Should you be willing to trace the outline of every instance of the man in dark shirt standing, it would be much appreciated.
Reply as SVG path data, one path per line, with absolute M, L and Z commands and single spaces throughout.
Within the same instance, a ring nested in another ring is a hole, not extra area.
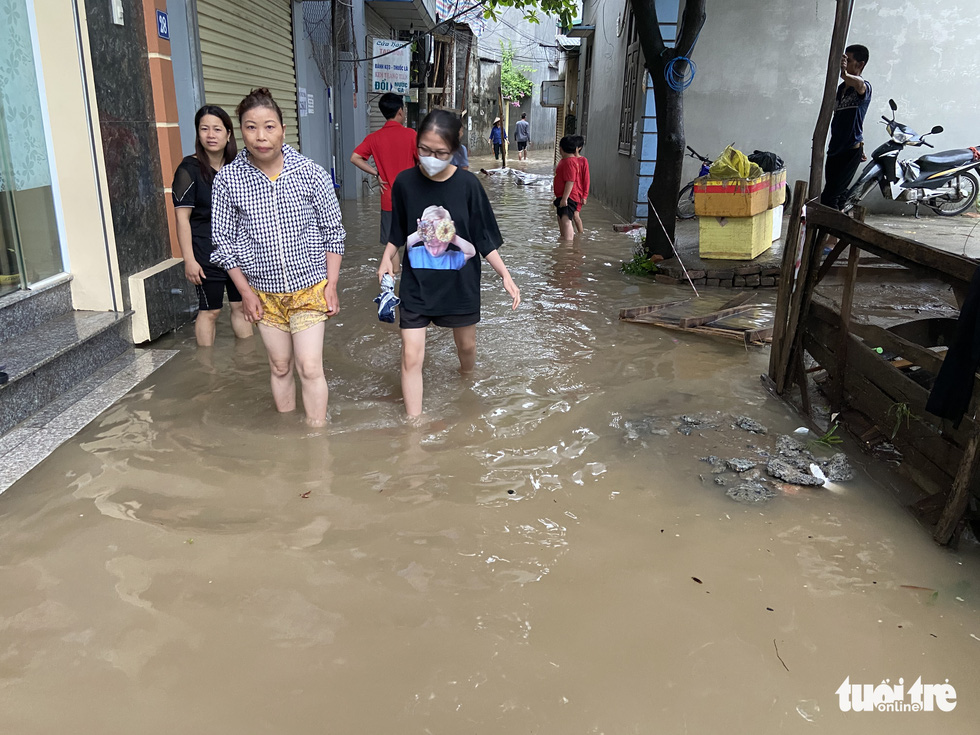
M 515 137 L 514 139 L 517 144 L 519 155 L 519 160 L 527 160 L 527 148 L 530 140 L 529 133 L 529 124 L 526 118 L 526 113 L 521 113 L 521 119 L 516 123 L 515 130 Z
M 872 86 L 860 76 L 869 58 L 869 51 L 864 45 L 852 45 L 847 47 L 841 61 L 841 83 L 838 87 L 825 168 L 825 188 L 821 195 L 821 204 L 838 209 L 843 209 L 847 190 L 864 156 L 863 147 L 863 123 L 872 95 Z

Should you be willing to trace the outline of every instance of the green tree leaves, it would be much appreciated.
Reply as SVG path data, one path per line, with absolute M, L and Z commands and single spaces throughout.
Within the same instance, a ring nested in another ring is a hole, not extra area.
M 531 80 L 524 75 L 533 71 L 533 67 L 525 65 L 515 66 L 513 62 L 514 58 L 512 43 L 508 42 L 506 46 L 501 40 L 502 63 L 501 78 L 501 89 L 504 99 L 518 101 L 531 95 L 533 86 Z

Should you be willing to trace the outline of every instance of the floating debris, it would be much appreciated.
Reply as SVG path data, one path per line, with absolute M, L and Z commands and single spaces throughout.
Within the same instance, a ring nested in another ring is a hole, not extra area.
M 769 475 L 775 478 L 791 484 L 805 486 L 822 486 L 825 482 L 806 471 L 804 471 L 793 466 L 789 463 L 780 459 L 775 458 L 770 460 L 767 466 L 767 471 Z
M 748 417 L 742 416 L 736 416 L 734 424 L 737 427 L 749 432 L 764 435 L 768 434 L 768 428 L 756 421 Z
M 844 453 L 836 453 L 824 466 L 824 471 L 828 480 L 832 482 L 846 482 L 854 479 L 854 471 L 847 458 Z
M 757 463 L 745 458 L 734 458 L 732 459 L 728 459 L 725 463 L 728 468 L 738 473 L 744 473 L 756 467 Z
M 727 482 L 725 478 L 720 476 L 714 478 L 714 483 L 717 485 L 722 486 L 726 486 Z
M 731 488 L 726 493 L 727 496 L 737 502 L 749 503 L 767 502 L 776 496 L 776 492 L 772 489 L 764 485 L 754 482 L 746 482 Z

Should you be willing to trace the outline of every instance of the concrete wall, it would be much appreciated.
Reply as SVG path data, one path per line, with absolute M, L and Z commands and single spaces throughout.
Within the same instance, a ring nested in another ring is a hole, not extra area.
M 531 136 L 532 148 L 540 150 L 552 144 L 555 132 L 555 109 L 540 106 L 541 81 L 557 79 L 559 72 L 559 57 L 556 38 L 557 28 L 554 20 L 544 16 L 540 17 L 540 23 L 534 24 L 524 20 L 520 11 L 509 9 L 500 14 L 499 23 L 489 21 L 486 33 L 479 38 L 479 55 L 487 59 L 501 59 L 501 41 L 512 44 L 515 55 L 514 65 L 532 67 L 525 75 L 532 81 L 532 96 L 523 100 L 519 108 L 509 105 L 509 122 L 507 133 L 512 143 L 514 127 L 522 112 L 527 113 Z M 474 120 L 474 153 L 487 154 L 493 152 L 487 139 L 489 133 L 489 125 L 484 129 L 478 129 Z M 496 101 L 496 87 L 491 94 Z M 492 122 L 496 112 L 488 117 Z M 512 150 L 516 155 L 516 146 L 511 145 Z
M 835 9 L 834 0 L 811 0 L 802 6 L 799 0 L 707 0 L 707 20 L 693 57 L 698 66 L 696 81 L 685 94 L 685 128 L 687 143 L 703 154 L 714 156 L 730 142 L 748 153 L 757 148 L 775 151 L 786 160 L 789 180 L 807 179 L 812 135 L 821 100 Z M 872 150 L 884 141 L 884 128 L 875 122 L 888 111 L 887 99 L 894 98 L 899 106 L 899 118 L 921 133 L 939 123 L 946 131 L 932 140 L 939 150 L 980 145 L 974 110 L 980 91 L 980 50 L 976 34 L 977 0 L 948 0 L 940 5 L 926 0 L 899 0 L 888 3 L 858 3 L 854 10 L 848 42 L 865 44 L 872 54 L 864 75 L 874 87 L 865 127 L 866 146 Z M 880 194 L 872 193 L 866 201 L 874 209 L 883 204 Z M 687 159 L 685 179 L 696 175 L 697 164 Z M 910 157 L 920 155 L 912 149 L 906 149 Z
M 632 219 L 637 183 L 638 163 L 635 158 L 618 152 L 618 140 L 627 40 L 624 33 L 617 38 L 617 15 L 622 12 L 623 3 L 606 0 L 585 3 L 582 16 L 584 25 L 597 27 L 591 40 L 595 41 L 592 63 L 592 75 L 586 148 L 583 152 L 590 161 L 591 196 L 608 206 L 624 219 Z M 639 84 L 638 103 L 642 98 L 642 84 Z M 585 59 L 579 60 L 584 71 Z M 639 113 L 636 122 L 641 122 Z

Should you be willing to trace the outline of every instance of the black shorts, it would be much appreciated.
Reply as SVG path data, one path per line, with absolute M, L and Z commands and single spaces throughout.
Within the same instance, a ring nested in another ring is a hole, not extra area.
M 425 328 L 431 323 L 438 327 L 451 328 L 459 328 L 474 325 L 480 321 L 480 312 L 461 314 L 428 316 L 409 311 L 399 305 L 399 328 L 404 329 L 414 329 Z
M 380 242 L 383 247 L 389 242 L 389 237 L 392 218 L 392 212 L 382 210 L 380 220 Z
M 556 212 L 559 219 L 564 216 L 570 219 L 574 219 L 574 215 L 578 211 L 580 207 L 579 203 L 571 199 L 568 200 L 568 206 L 564 207 L 560 206 L 561 197 L 554 199 L 554 205 L 556 208 Z
M 228 301 L 234 303 L 242 301 L 242 296 L 230 278 L 221 279 L 213 276 L 202 280 L 202 284 L 196 287 L 199 298 L 199 310 L 204 311 L 221 309 L 223 304 L 223 296 L 227 289 Z
M 519 152 L 524 150 L 527 148 L 528 142 L 526 141 L 517 141 L 517 148 Z

